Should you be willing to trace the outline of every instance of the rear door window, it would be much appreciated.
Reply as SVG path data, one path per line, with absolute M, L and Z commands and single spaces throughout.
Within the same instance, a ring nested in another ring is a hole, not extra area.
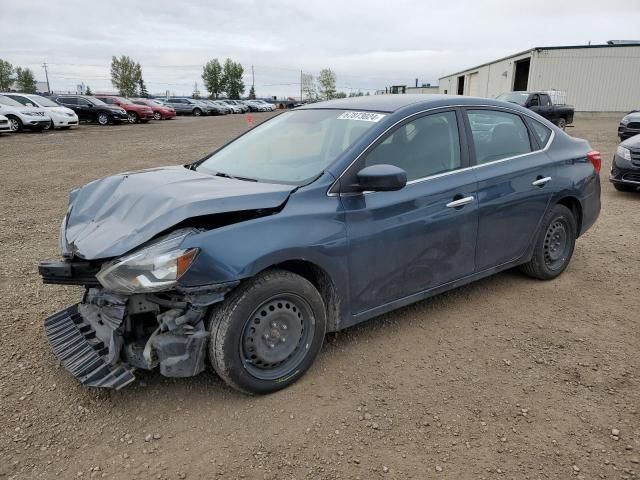
M 527 128 L 522 119 L 519 115 L 497 110 L 481 109 L 483 110 L 467 110 L 468 118 L 472 133 L 473 144 L 475 152 L 476 163 L 482 164 L 531 152 L 532 148 Z
M 57 99 L 59 102 L 67 105 L 77 105 L 78 103 L 77 98 L 75 97 L 63 97 Z

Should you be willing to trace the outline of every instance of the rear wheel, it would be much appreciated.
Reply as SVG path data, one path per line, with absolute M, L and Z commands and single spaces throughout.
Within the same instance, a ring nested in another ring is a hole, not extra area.
M 577 234 L 577 227 L 576 220 L 572 212 L 566 206 L 557 204 L 545 216 L 542 229 L 537 239 L 532 259 L 527 263 L 521 266 L 521 270 L 527 275 L 537 279 L 546 280 L 554 279 L 564 271 L 570 262 L 575 246 L 575 242 Z
M 230 294 L 226 300 L 212 313 L 209 327 L 211 334 L 209 345 L 209 356 L 212 366 L 221 378 L 235 389 L 254 394 L 266 394 L 287 387 L 300 378 L 313 363 L 323 343 L 326 326 L 325 306 L 319 293 L 313 285 L 305 279 L 288 271 L 273 270 L 267 271 L 248 281 Z
M 622 192 L 634 192 L 636 191 L 638 187 L 630 185 L 621 184 L 617 183 L 614 183 L 614 188 L 619 191 Z
M 23 129 L 23 125 L 21 121 L 18 117 L 12 116 L 7 116 L 9 123 L 10 130 L 15 133 L 19 132 Z
M 556 125 L 563 130 L 565 130 L 567 124 L 566 119 L 562 118 L 556 120 Z
M 109 120 L 109 115 L 105 113 L 99 113 L 97 120 L 98 124 L 104 126 L 108 124 L 110 119 Z

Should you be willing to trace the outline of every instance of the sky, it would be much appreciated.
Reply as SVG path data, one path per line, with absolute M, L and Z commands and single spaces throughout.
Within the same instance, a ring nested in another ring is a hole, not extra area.
M 336 73 L 338 90 L 371 92 L 393 85 L 436 84 L 441 76 L 537 46 L 600 44 L 612 39 L 640 39 L 640 0 L 458 0 L 454 1 L 410 0 L 333 0 L 315 1 L 293 0 L 231 0 L 226 2 L 199 0 L 0 0 L 0 57 L 16 66 L 32 68 L 38 80 L 45 80 L 42 62 L 47 62 L 51 88 L 55 91 L 75 91 L 77 85 L 84 82 L 95 92 L 112 92 L 110 65 L 112 56 L 127 55 L 140 63 L 148 90 L 154 94 L 190 95 L 196 82 L 200 91 L 205 91 L 201 77 L 203 64 L 213 58 L 230 58 L 243 64 L 248 94 L 254 67 L 256 96 L 299 96 L 300 71 L 316 76 L 321 69 L 330 68 Z

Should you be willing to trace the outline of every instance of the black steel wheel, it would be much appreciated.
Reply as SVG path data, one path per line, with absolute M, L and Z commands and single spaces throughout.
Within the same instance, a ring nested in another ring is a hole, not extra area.
M 571 259 L 575 246 L 575 242 L 577 235 L 577 223 L 573 213 L 570 209 L 563 205 L 558 204 L 551 208 L 543 220 L 542 228 L 534 246 L 533 256 L 529 262 L 521 266 L 521 270 L 531 277 L 543 280 L 549 280 L 557 277 L 565 270 Z
M 291 272 L 280 270 L 268 270 L 247 281 L 230 293 L 222 304 L 215 307 L 211 315 L 209 327 L 211 334 L 209 346 L 209 357 L 214 370 L 232 387 L 247 393 L 262 394 L 273 392 L 289 386 L 301 377 L 310 367 L 321 348 L 326 328 L 326 311 L 321 295 L 309 281 Z

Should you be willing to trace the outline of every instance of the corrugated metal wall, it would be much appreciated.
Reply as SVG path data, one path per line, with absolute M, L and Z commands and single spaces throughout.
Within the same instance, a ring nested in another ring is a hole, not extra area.
M 640 108 L 640 46 L 622 47 L 543 50 L 536 52 L 532 61 L 529 79 L 529 90 L 561 90 L 567 92 L 567 103 L 574 105 L 577 111 L 617 111 L 624 112 Z
M 640 46 L 557 49 L 533 51 L 439 79 L 439 93 L 457 94 L 457 77 L 465 75 L 465 95 L 469 95 L 469 75 L 477 74 L 477 95 L 493 99 L 498 95 L 512 90 L 515 70 L 515 62 L 531 56 L 528 90 L 559 90 L 567 92 L 567 103 L 574 105 L 577 111 L 610 112 L 624 112 L 640 108 Z

